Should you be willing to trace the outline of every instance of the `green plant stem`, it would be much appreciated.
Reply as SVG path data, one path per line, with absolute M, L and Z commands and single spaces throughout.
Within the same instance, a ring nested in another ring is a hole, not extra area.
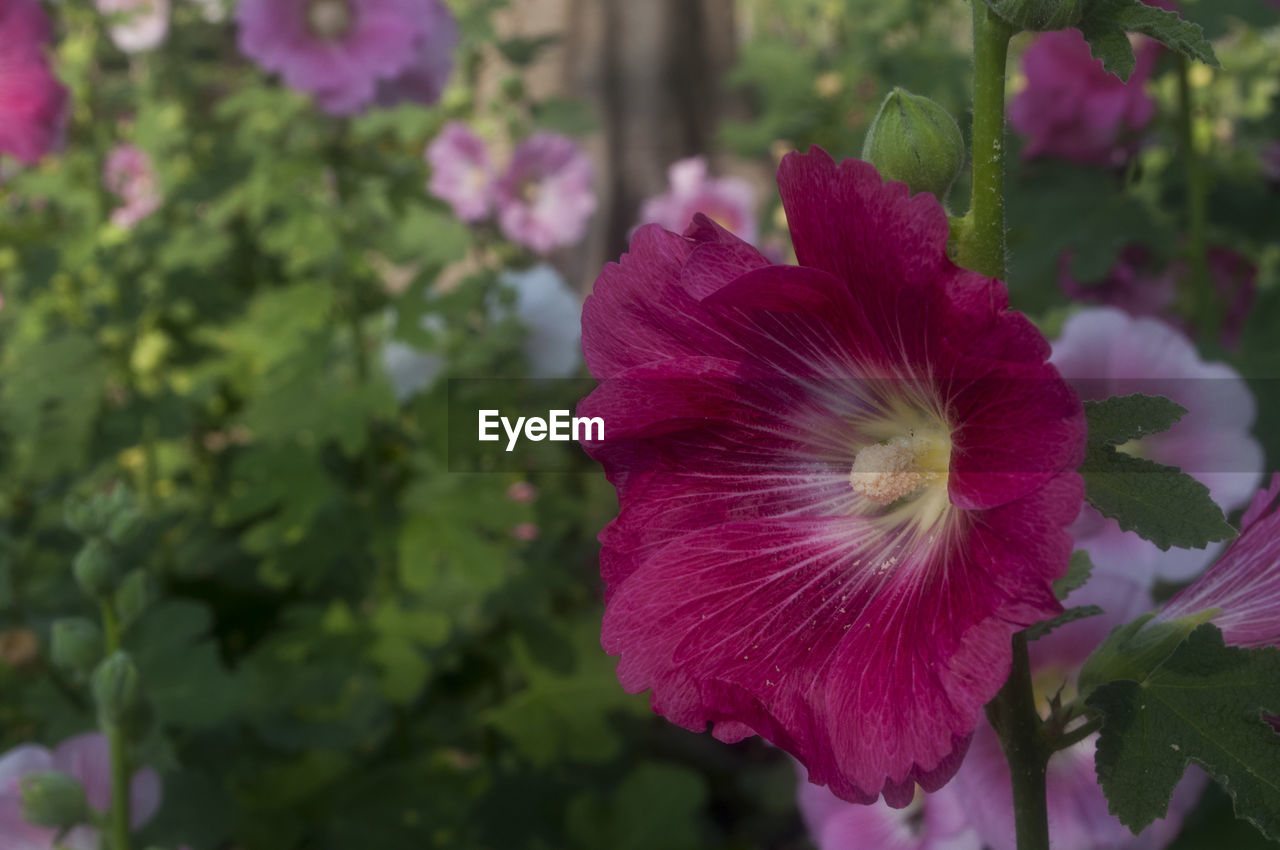
M 1094 718 L 1084 723 L 1075 729 L 1065 733 L 1053 742 L 1052 748 L 1055 752 L 1069 748 L 1082 741 L 1100 730 L 1102 725 L 1102 718 Z
M 117 724 L 105 724 L 103 731 L 108 740 L 111 782 L 111 807 L 108 818 L 109 847 L 113 850 L 129 850 L 129 838 L 131 799 L 131 779 L 128 761 L 127 742 L 123 731 Z M 103 623 L 106 652 L 108 657 L 121 648 L 121 631 L 118 616 L 111 600 L 103 599 L 100 604 Z
M 971 208 L 968 217 L 970 225 L 957 245 L 959 265 L 992 277 L 1004 279 L 1006 257 L 1004 193 L 1005 173 L 1005 77 L 1009 42 L 1013 33 L 1009 25 L 995 16 L 981 0 L 971 0 L 973 9 L 974 69 Z
M 1036 710 L 1025 634 L 1019 633 L 1013 637 L 1013 661 L 1010 676 L 996 697 L 986 708 L 988 718 L 999 737 L 1009 765 L 1012 783 L 1017 850 L 1049 850 L 1046 773 L 1051 749 L 1042 733 L 1042 721 Z
M 1217 301 L 1211 287 L 1207 258 L 1207 186 L 1194 134 L 1194 104 L 1190 81 L 1190 59 L 1179 54 L 1177 62 L 1178 98 L 1178 129 L 1186 190 L 1186 205 L 1187 241 L 1185 250 L 1191 273 L 1184 279 L 1180 302 L 1184 312 L 1202 333 L 1213 333 L 1218 324 Z

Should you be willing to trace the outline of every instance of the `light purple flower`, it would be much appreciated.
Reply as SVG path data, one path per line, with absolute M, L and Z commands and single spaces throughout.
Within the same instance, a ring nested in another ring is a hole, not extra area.
M 109 153 L 104 165 L 103 182 L 106 189 L 120 198 L 123 204 L 112 211 L 110 218 L 112 223 L 124 229 L 130 229 L 157 210 L 162 202 L 158 181 L 150 156 L 143 149 L 131 144 L 119 144 Z
M 163 43 L 168 32 L 170 11 L 169 0 L 95 0 L 99 13 L 109 17 L 109 35 L 115 45 L 122 51 L 131 53 L 151 50 Z
M 1115 308 L 1097 308 L 1080 311 L 1067 322 L 1054 346 L 1051 360 L 1084 400 L 1136 393 L 1167 396 L 1189 412 L 1168 431 L 1146 437 L 1123 450 L 1181 469 L 1207 485 L 1214 501 L 1227 511 L 1244 503 L 1259 483 L 1263 462 L 1262 448 L 1250 434 L 1256 410 L 1252 394 L 1237 372 L 1226 364 L 1204 362 L 1188 339 L 1170 325 L 1151 318 L 1131 318 Z M 1199 573 L 1221 549 L 1220 545 L 1203 550 L 1173 549 L 1165 552 L 1087 506 L 1071 529 L 1078 547 L 1089 552 L 1099 572 L 1121 572 L 1144 584 L 1158 576 L 1171 580 L 1186 580 Z
M 55 771 L 68 774 L 81 783 L 90 806 L 100 814 L 109 810 L 111 799 L 109 749 L 106 737 L 97 733 L 87 733 L 66 740 L 52 752 L 35 744 L 22 745 L 0 756 L 0 847 L 4 850 L 51 850 L 58 830 L 28 825 L 23 818 L 20 786 L 22 777 L 28 774 Z M 161 797 L 161 784 L 158 774 L 148 767 L 134 773 L 131 784 L 132 825 L 136 829 L 150 820 L 159 808 Z M 96 829 L 86 826 L 72 829 L 58 846 L 70 850 L 99 850 L 99 838 Z
M 1023 158 L 1056 157 L 1079 163 L 1112 166 L 1123 165 L 1139 148 L 1143 132 L 1156 114 L 1156 103 L 1143 87 L 1153 72 L 1160 48 L 1156 42 L 1147 42 L 1138 47 L 1136 68 L 1127 82 L 1107 72 L 1100 61 L 1092 57 L 1088 44 L 1078 30 L 1063 30 L 1039 34 L 1023 56 L 1023 68 L 1028 84 L 1009 105 L 1009 117 L 1012 127 L 1027 139 Z
M 468 127 L 460 122 L 448 123 L 427 148 L 424 156 L 432 171 L 427 189 L 435 196 L 449 203 L 457 217 L 466 222 L 477 222 L 491 215 L 494 205 L 496 176 L 485 142 Z
M 422 34 L 419 40 L 417 59 L 398 75 L 380 82 L 376 92 L 376 100 L 379 105 L 390 106 L 405 102 L 430 106 L 439 100 L 451 75 L 454 65 L 454 53 L 459 40 L 459 31 L 452 13 L 442 0 L 420 0 L 425 5 L 421 15 Z
M 1161 611 L 1157 619 L 1169 621 L 1211 609 L 1220 609 L 1211 621 L 1221 629 L 1227 644 L 1248 648 L 1280 646 L 1280 538 L 1280 474 L 1274 474 L 1268 488 L 1256 493 L 1243 517 L 1241 533 L 1219 560 L 1189 586 L 1174 596 Z
M 682 233 L 692 222 L 694 215 L 701 212 L 746 242 L 754 243 L 758 237 L 755 191 L 748 181 L 736 177 L 708 178 L 707 163 L 705 157 L 694 157 L 681 160 L 671 165 L 668 172 L 670 187 L 667 192 L 643 202 L 639 223 L 655 223 L 676 233 Z
M 1204 773 L 1191 769 L 1176 790 L 1167 816 L 1151 825 L 1137 837 L 1112 814 L 1095 775 L 1094 757 L 1097 735 L 1054 755 L 1049 762 L 1046 787 L 1051 845 L 1056 850 L 1159 850 L 1173 841 L 1207 781 Z M 1067 605 L 1097 604 L 1107 613 L 1068 624 L 1030 645 L 1032 674 L 1039 709 L 1046 712 L 1049 698 L 1060 692 L 1063 705 L 1075 698 L 1076 678 L 1085 660 L 1113 628 L 1152 608 L 1151 596 L 1145 587 L 1124 576 L 1097 572 L 1084 587 L 1072 594 Z M 962 767 L 951 785 L 970 823 L 990 850 L 1016 850 L 1010 770 L 995 731 L 984 721 L 976 733 Z
M 537 132 L 518 145 L 509 166 L 496 186 L 500 227 L 508 238 L 541 254 L 575 243 L 585 235 L 588 222 L 597 207 L 592 189 L 593 167 L 590 158 L 571 138 L 553 132 Z
M 812 841 L 819 850 L 982 850 L 981 841 L 967 823 L 964 812 L 950 784 L 929 795 L 918 790 L 914 800 L 906 808 L 894 809 L 881 800 L 867 805 L 846 802 L 833 794 L 829 788 L 810 783 L 803 767 L 797 764 L 800 781 L 796 796 L 800 811 Z
M 332 114 L 349 114 L 361 110 L 374 98 L 379 82 L 399 76 L 417 62 L 424 34 L 426 0 L 242 0 L 237 12 L 240 50 L 270 71 L 280 73 L 289 87 L 314 95 L 322 109 Z

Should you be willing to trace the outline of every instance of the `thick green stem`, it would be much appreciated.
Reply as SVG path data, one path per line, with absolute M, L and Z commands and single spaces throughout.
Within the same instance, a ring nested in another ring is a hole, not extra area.
M 1015 831 L 1018 850 L 1049 850 L 1046 774 L 1051 749 L 1042 733 L 1042 721 L 1035 707 L 1026 636 L 1020 633 L 1013 637 L 1013 662 L 1010 676 L 996 697 L 986 708 L 988 718 L 999 736 L 1011 772 L 1015 821 Z
M 131 775 L 128 762 L 128 743 L 124 732 L 117 724 L 107 724 L 103 731 L 108 740 L 111 782 L 111 807 L 108 814 L 107 845 L 111 850 L 129 850 Z M 108 657 L 121 648 L 121 631 L 118 617 L 112 601 L 104 599 L 101 603 L 106 652 Z
M 959 265 L 1000 280 L 1005 277 L 1005 211 L 1004 207 L 1005 157 L 1005 77 L 1009 42 L 1012 35 L 1011 27 L 993 14 L 981 0 L 973 0 L 974 69 L 972 156 L 972 198 L 967 231 L 957 245 Z
M 1186 189 L 1186 217 L 1187 229 L 1186 258 L 1190 267 L 1189 275 L 1184 279 L 1181 299 L 1183 311 L 1202 333 L 1213 333 L 1218 323 L 1218 305 L 1211 284 L 1207 260 L 1207 185 L 1194 134 L 1194 105 L 1190 81 L 1190 61 L 1180 54 L 1177 58 L 1177 70 L 1179 101 L 1178 128 Z

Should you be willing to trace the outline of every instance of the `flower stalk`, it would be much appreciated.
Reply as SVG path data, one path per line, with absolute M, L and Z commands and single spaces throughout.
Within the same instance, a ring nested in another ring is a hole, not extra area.
M 1178 131 L 1186 191 L 1187 244 L 1185 250 L 1191 271 L 1183 283 L 1181 299 L 1184 312 L 1197 326 L 1202 333 L 1211 334 L 1217 327 L 1218 319 L 1216 299 L 1211 286 L 1207 258 L 1207 185 L 1194 134 L 1194 102 L 1190 80 L 1190 60 L 1185 56 L 1177 55 L 1178 106 Z
M 120 723 L 103 724 L 102 731 L 108 739 L 111 783 L 111 802 L 106 832 L 111 850 L 129 850 L 131 776 L 128 761 L 126 732 Z M 102 598 L 101 605 L 106 656 L 110 657 L 121 649 L 121 630 L 118 616 L 112 599 Z
M 1005 90 L 1008 49 L 1013 29 L 980 0 L 972 0 L 974 59 L 971 208 L 966 226 L 957 235 L 957 258 L 960 265 L 1003 281 L 1006 275 L 1005 192 Z M 988 718 L 999 736 L 1011 771 L 1017 850 L 1049 850 L 1046 779 L 1048 759 L 1052 752 L 1035 705 L 1026 635 L 1022 632 L 1014 636 L 1010 677 L 987 708 Z

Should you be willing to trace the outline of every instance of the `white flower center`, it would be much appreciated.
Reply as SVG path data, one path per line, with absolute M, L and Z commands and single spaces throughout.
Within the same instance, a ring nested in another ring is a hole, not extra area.
M 858 452 L 852 465 L 849 481 L 853 490 L 875 504 L 888 505 L 946 477 L 950 456 L 950 441 L 941 435 L 914 432 L 906 436 L 895 436 L 884 442 L 867 445 Z
M 307 8 L 307 23 L 312 32 L 319 37 L 326 40 L 336 40 L 347 34 L 353 25 L 354 14 L 348 0 L 311 0 Z

